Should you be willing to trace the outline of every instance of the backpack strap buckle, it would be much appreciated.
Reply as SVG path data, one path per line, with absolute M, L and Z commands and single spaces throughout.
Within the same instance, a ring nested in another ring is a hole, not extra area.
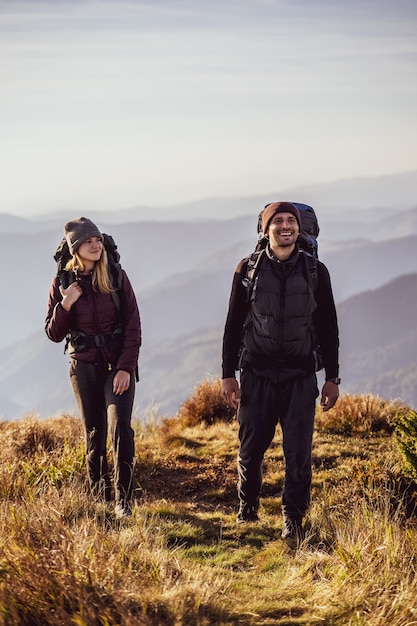
M 101 348 L 105 346 L 108 340 L 109 336 L 108 334 L 102 334 L 98 335 L 95 335 L 94 338 L 94 342 L 96 347 Z

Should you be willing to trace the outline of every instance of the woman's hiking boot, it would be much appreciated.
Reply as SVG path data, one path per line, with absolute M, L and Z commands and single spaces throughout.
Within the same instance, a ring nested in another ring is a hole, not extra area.
M 252 506 L 241 502 L 237 518 L 237 524 L 243 524 L 252 522 L 256 522 L 259 520 L 257 508 L 256 506 Z
M 129 518 L 132 517 L 132 510 L 129 502 L 123 501 L 118 501 L 115 505 L 115 514 L 117 519 Z

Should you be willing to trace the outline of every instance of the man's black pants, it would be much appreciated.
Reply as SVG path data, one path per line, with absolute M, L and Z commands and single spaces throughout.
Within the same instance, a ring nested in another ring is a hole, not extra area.
M 132 373 L 129 389 L 121 395 L 114 395 L 113 390 L 113 380 L 117 370 L 108 371 L 104 365 L 96 365 L 79 361 L 72 359 L 70 369 L 71 384 L 80 410 L 85 436 L 87 472 L 90 486 L 93 492 L 98 494 L 102 492 L 106 500 L 110 500 L 111 484 L 109 476 L 106 449 L 107 435 L 109 426 L 113 449 L 115 496 L 116 501 L 127 501 L 131 498 L 133 474 L 134 446 L 134 432 L 131 426 L 131 417 L 135 392 L 135 379 Z
M 274 437 L 276 427 L 279 421 L 282 430 L 285 461 L 285 478 L 282 496 L 283 510 L 291 517 L 303 517 L 310 503 L 310 494 L 312 475 L 312 441 L 314 426 L 315 404 L 318 393 L 316 374 L 312 373 L 297 379 L 278 383 L 265 377 L 258 376 L 251 369 L 244 369 L 241 373 L 241 399 L 237 417 L 239 425 L 239 434 L 240 446 L 238 456 L 238 493 L 241 503 L 257 508 L 262 484 L 262 464 L 264 455 Z

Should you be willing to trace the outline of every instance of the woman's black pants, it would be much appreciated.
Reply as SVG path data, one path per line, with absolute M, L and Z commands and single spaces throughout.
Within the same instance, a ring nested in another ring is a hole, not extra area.
M 114 464 L 114 477 L 115 497 L 116 501 L 125 502 L 129 501 L 132 492 L 134 451 L 134 432 L 131 426 L 131 420 L 135 391 L 135 376 L 131 374 L 129 389 L 121 395 L 113 394 L 113 380 L 117 370 L 108 371 L 106 366 L 86 363 L 72 359 L 70 367 L 70 379 L 79 408 L 84 429 L 86 452 L 86 463 L 89 482 L 92 492 L 98 495 L 103 495 L 106 500 L 111 500 L 111 483 L 108 470 L 107 451 L 107 444 L 108 426 L 111 436 Z

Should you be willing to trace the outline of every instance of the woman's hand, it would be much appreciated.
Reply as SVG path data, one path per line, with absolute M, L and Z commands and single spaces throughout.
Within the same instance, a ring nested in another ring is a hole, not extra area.
M 113 391 L 115 395 L 121 395 L 129 389 L 130 383 L 130 373 L 126 371 L 122 370 L 118 370 L 115 375 L 113 381 Z
M 61 306 L 67 311 L 69 311 L 75 302 L 79 299 L 82 294 L 82 289 L 76 281 L 72 283 L 65 289 L 61 286 L 58 287 L 62 296 Z

